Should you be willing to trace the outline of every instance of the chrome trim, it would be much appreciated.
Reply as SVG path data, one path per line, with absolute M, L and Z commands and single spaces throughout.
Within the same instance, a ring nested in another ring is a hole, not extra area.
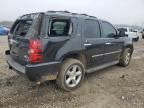
M 121 52 L 121 50 L 118 51 L 117 51 L 106 53 L 97 55 L 93 55 L 92 58 L 101 56 L 108 55 Z
M 87 43 L 85 43 L 84 46 L 91 46 L 93 44 Z
M 111 45 L 111 43 L 104 43 L 107 45 Z

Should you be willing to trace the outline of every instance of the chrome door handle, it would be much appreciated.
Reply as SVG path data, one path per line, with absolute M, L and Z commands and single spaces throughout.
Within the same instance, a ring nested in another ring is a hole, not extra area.
M 111 45 L 111 43 L 107 42 L 109 43 L 104 43 L 107 45 Z
M 93 44 L 89 43 L 85 43 L 84 46 L 91 46 Z

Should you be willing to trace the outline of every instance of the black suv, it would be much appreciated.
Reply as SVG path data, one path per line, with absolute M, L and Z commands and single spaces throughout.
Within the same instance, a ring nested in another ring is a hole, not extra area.
M 49 11 L 44 13 L 36 13 L 24 15 L 18 18 L 13 25 L 8 36 L 8 41 L 10 49 L 5 52 L 6 56 L 6 60 L 9 65 L 9 68 L 14 70 L 21 74 L 26 75 L 31 81 L 40 82 L 38 83 L 48 80 L 55 80 L 59 87 L 67 91 L 73 90 L 80 86 L 81 83 L 84 78 L 85 73 L 89 73 L 117 64 L 119 64 L 125 67 L 130 63 L 131 56 L 133 52 L 133 46 L 132 39 L 128 38 L 125 34 L 121 32 L 119 34 L 113 25 L 106 21 L 98 19 L 98 18 L 84 14 L 71 13 L 67 11 Z

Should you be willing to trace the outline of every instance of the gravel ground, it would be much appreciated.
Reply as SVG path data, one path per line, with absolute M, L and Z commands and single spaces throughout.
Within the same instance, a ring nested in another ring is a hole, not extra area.
M 134 54 L 133 54 L 131 63 L 128 67 L 124 68 L 119 66 L 115 66 L 87 75 L 86 75 L 85 79 L 81 87 L 74 91 L 68 93 L 63 91 L 58 88 L 54 81 L 52 82 L 48 82 L 39 86 L 36 85 L 30 82 L 26 77 L 18 75 L 18 74 L 11 70 L 9 70 L 7 64 L 5 63 L 4 52 L 7 48 L 8 50 L 7 43 L 7 38 L 5 37 L 0 37 L 0 108 L 144 108 L 144 64 L 144 40 L 141 39 L 139 42 L 134 43 L 135 47 L 135 49 Z

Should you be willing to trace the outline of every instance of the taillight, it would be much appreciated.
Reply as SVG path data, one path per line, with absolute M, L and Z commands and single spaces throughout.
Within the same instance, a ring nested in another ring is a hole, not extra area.
M 42 41 L 37 39 L 31 39 L 29 43 L 29 48 L 28 55 L 29 53 L 28 59 L 30 63 L 37 63 L 42 62 L 43 57 L 42 52 Z

